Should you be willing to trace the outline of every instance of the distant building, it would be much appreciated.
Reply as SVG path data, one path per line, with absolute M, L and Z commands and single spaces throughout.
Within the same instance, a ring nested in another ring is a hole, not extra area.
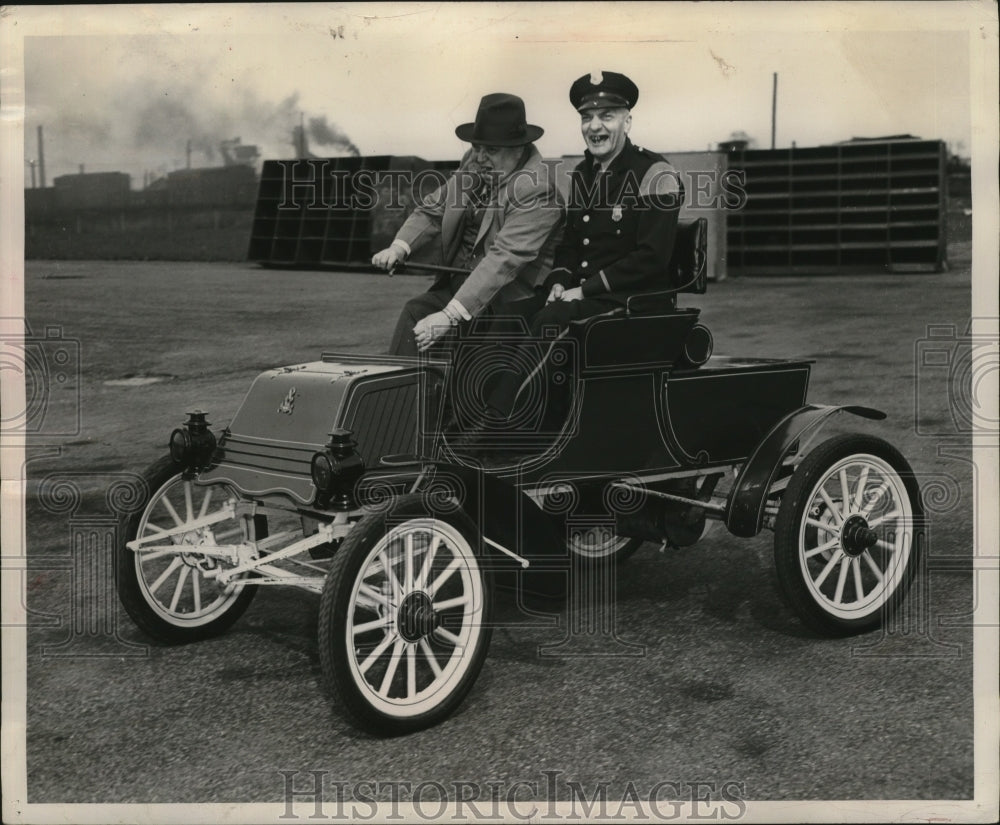
M 57 176 L 53 181 L 55 196 L 55 204 L 58 208 L 81 209 L 126 207 L 129 203 L 131 183 L 129 175 L 121 172 L 107 172 L 105 173 L 85 173 Z

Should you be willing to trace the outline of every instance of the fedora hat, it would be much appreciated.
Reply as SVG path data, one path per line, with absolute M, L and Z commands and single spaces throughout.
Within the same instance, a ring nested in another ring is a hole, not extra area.
M 455 132 L 459 139 L 466 142 L 506 147 L 519 146 L 531 143 L 541 137 L 544 131 L 541 127 L 527 124 L 523 99 L 514 95 L 501 93 L 485 95 L 481 100 L 474 123 L 464 123 L 455 128 Z

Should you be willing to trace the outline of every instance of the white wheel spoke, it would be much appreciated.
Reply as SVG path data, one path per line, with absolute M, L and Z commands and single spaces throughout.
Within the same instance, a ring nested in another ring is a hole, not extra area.
M 897 509 L 876 518 L 868 523 L 868 528 L 873 529 L 881 525 L 885 520 L 896 518 L 901 515 L 900 511 Z
M 193 594 L 194 612 L 196 615 L 201 613 L 201 599 L 200 582 L 201 576 L 199 571 L 195 570 L 192 574 L 192 586 Z
M 864 592 L 861 573 L 860 558 L 853 558 L 851 561 L 851 566 L 854 574 L 855 596 L 855 601 L 860 602 L 864 596 Z
M 835 538 L 804 553 L 804 558 L 808 559 L 818 554 L 831 550 L 839 544 L 839 538 Z
M 894 544 L 884 540 L 878 540 L 876 544 L 880 548 L 890 552 L 895 552 L 896 549 Z
M 413 571 L 414 563 L 413 554 L 414 550 L 413 545 L 413 533 L 411 532 L 406 535 L 405 539 L 404 580 L 403 585 L 404 589 L 404 593 L 410 593 L 414 587 Z
M 878 580 L 879 584 L 882 584 L 884 580 L 884 575 L 872 558 L 869 552 L 866 550 L 862 555 L 871 570 Z
M 176 612 L 177 605 L 181 596 L 184 584 L 190 571 L 189 567 L 185 565 L 182 569 L 178 577 L 178 579 L 169 608 L 171 612 Z
M 850 513 L 850 488 L 848 480 L 846 467 L 842 467 L 839 473 L 839 479 L 841 487 L 842 514 L 845 519 Z
M 472 600 L 470 594 L 463 594 L 465 595 L 455 597 L 439 602 L 433 604 L 434 610 L 439 611 L 446 610 L 453 607 L 469 604 Z
M 398 639 L 394 646 L 389 663 L 378 692 L 384 699 L 387 696 L 400 661 L 402 651 L 406 644 L 402 639 Z
M 456 646 L 460 645 L 461 638 L 456 634 L 442 627 L 437 627 L 434 632 L 439 638 L 442 638 L 447 641 Z
M 424 654 L 434 674 L 435 678 L 439 678 L 441 676 L 442 672 L 435 655 L 425 638 L 421 638 L 419 642 L 420 647 Z
M 819 489 L 819 493 L 838 525 L 843 522 L 843 517 L 840 509 L 833 501 L 822 485 Z
M 445 569 L 426 590 L 428 596 L 432 599 L 437 591 L 452 574 L 461 566 L 462 562 L 461 558 L 455 557 Z
M 391 616 L 385 616 L 378 619 L 353 626 L 353 632 L 355 636 L 380 628 L 390 626 L 394 620 Z
M 412 699 L 416 694 L 416 671 L 417 667 L 416 654 L 416 646 L 410 643 L 407 647 L 407 698 Z
M 163 505 L 175 522 L 175 526 L 180 526 L 184 523 L 180 518 L 173 506 L 165 494 L 160 500 Z
M 870 472 L 870 466 L 866 464 L 863 468 L 857 484 L 853 505 L 852 509 L 856 511 L 860 510 L 862 506 L 864 492 Z
M 159 588 L 179 566 L 183 564 L 182 560 L 178 557 L 175 557 L 170 564 L 160 575 L 153 584 L 149 588 L 149 592 L 154 595 Z
M 833 600 L 836 604 L 841 604 L 843 599 L 843 593 L 846 580 L 850 565 L 850 560 L 845 556 L 841 561 L 839 574 L 836 588 Z
M 839 550 L 831 556 L 824 568 L 814 582 L 816 588 L 818 589 L 823 583 L 836 564 L 842 557 L 843 552 Z
M 147 552 L 144 549 L 140 551 L 142 562 L 145 563 L 166 556 L 176 556 L 177 550 L 172 547 L 170 548 Z
M 839 533 L 839 529 L 836 525 L 819 521 L 811 518 L 806 518 L 805 522 L 809 525 L 833 535 L 837 535 Z
M 358 597 L 355 604 L 363 605 L 370 608 L 377 609 L 380 607 L 389 608 L 389 601 L 383 594 L 369 585 L 362 583 L 359 588 Z
M 207 513 L 212 497 L 212 488 L 208 487 L 205 491 L 205 495 L 202 502 L 199 513 L 199 518 L 204 517 Z
M 383 566 L 383 570 L 390 585 L 390 590 L 392 594 L 393 601 L 398 604 L 401 600 L 401 588 L 397 578 L 389 562 L 386 552 L 382 551 L 379 556 Z
M 167 529 L 162 528 L 148 521 L 147 522 L 144 529 L 156 534 L 163 534 L 168 532 Z
M 860 514 L 865 517 L 873 510 L 889 487 L 888 483 L 883 481 L 871 496 L 871 498 L 862 510 Z
M 364 674 L 385 651 L 390 645 L 399 638 L 394 634 L 387 634 L 383 639 L 369 655 L 359 666 L 360 673 Z
M 427 551 L 420 571 L 413 589 L 419 590 L 423 589 L 425 585 L 438 549 L 442 541 L 442 536 L 435 534 Z
M 185 503 L 186 520 L 190 521 L 194 519 L 194 513 L 192 493 L 192 483 L 186 480 L 183 484 Z

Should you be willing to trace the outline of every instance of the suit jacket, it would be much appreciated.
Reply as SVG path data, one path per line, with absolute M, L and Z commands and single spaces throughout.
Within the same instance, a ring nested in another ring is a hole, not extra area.
M 483 253 L 482 258 L 453 297 L 474 317 L 495 298 L 507 302 L 531 296 L 549 270 L 559 229 L 562 223 L 563 210 L 553 178 L 534 145 L 530 146 L 526 160 L 500 183 L 498 191 L 486 210 L 476 238 L 474 251 Z M 471 156 L 471 149 L 464 157 L 457 173 L 418 206 L 395 236 L 415 250 L 440 232 L 445 264 L 452 264 L 461 246 L 464 215 L 472 194 L 469 174 L 462 175 Z
M 605 172 L 597 175 L 593 157 L 588 153 L 572 172 L 571 195 L 563 238 L 555 253 L 554 268 L 545 284 L 548 289 L 557 282 L 568 288 L 581 286 L 584 297 L 605 297 L 622 301 L 632 294 L 670 288 L 668 266 L 673 250 L 678 218 L 684 195 L 679 175 L 661 155 L 635 146 L 627 138 L 624 147 Z

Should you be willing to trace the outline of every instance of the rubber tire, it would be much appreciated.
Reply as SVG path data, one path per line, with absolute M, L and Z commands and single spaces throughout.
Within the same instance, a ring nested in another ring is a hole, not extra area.
M 609 555 L 597 557 L 577 553 L 568 541 L 566 547 L 574 564 L 584 567 L 595 567 L 607 564 L 622 564 L 634 554 L 643 544 L 644 540 L 640 538 L 629 538 L 623 546 Z
M 133 514 L 123 519 L 120 534 L 124 537 L 116 549 L 116 589 L 121 603 L 134 622 L 145 634 L 162 643 L 172 645 L 189 643 L 213 637 L 225 632 L 245 611 L 256 594 L 257 587 L 246 586 L 226 612 L 206 624 L 195 627 L 179 627 L 168 622 L 155 612 L 147 602 L 137 577 L 134 552 L 125 547 L 126 543 L 135 539 L 140 522 L 151 500 L 166 485 L 180 475 L 177 464 L 166 455 L 144 471 L 145 498 Z M 255 537 L 260 538 L 266 537 L 266 520 L 259 516 L 254 519 Z
M 346 635 L 347 618 L 353 586 L 370 551 L 388 531 L 387 519 L 390 515 L 398 525 L 399 519 L 431 517 L 447 522 L 461 533 L 478 559 L 482 560 L 479 533 L 470 519 L 460 510 L 444 514 L 431 512 L 425 497 L 415 494 L 399 497 L 389 512 L 368 514 L 354 526 L 333 558 L 321 595 L 318 628 L 318 644 L 323 682 L 335 705 L 354 727 L 380 737 L 400 736 L 431 727 L 444 721 L 458 708 L 472 688 L 484 664 L 492 634 L 493 584 L 491 571 L 479 565 L 483 597 L 482 628 L 469 667 L 459 683 L 440 705 L 420 715 L 402 718 L 383 713 L 369 704 L 352 678 L 347 660 Z
M 775 528 L 774 543 L 774 559 L 781 595 L 806 626 L 821 635 L 832 637 L 851 636 L 875 630 L 896 611 L 906 596 L 918 569 L 923 548 L 923 517 L 918 486 L 910 465 L 897 449 L 881 438 L 858 434 L 845 434 L 830 438 L 811 451 L 796 469 L 782 497 Z M 908 495 L 912 512 L 914 533 L 911 544 L 911 554 L 902 580 L 883 605 L 868 616 L 853 621 L 831 615 L 816 602 L 803 579 L 799 559 L 799 526 L 809 502 L 806 498 L 831 466 L 842 459 L 854 454 L 870 454 L 887 462 L 900 477 Z

